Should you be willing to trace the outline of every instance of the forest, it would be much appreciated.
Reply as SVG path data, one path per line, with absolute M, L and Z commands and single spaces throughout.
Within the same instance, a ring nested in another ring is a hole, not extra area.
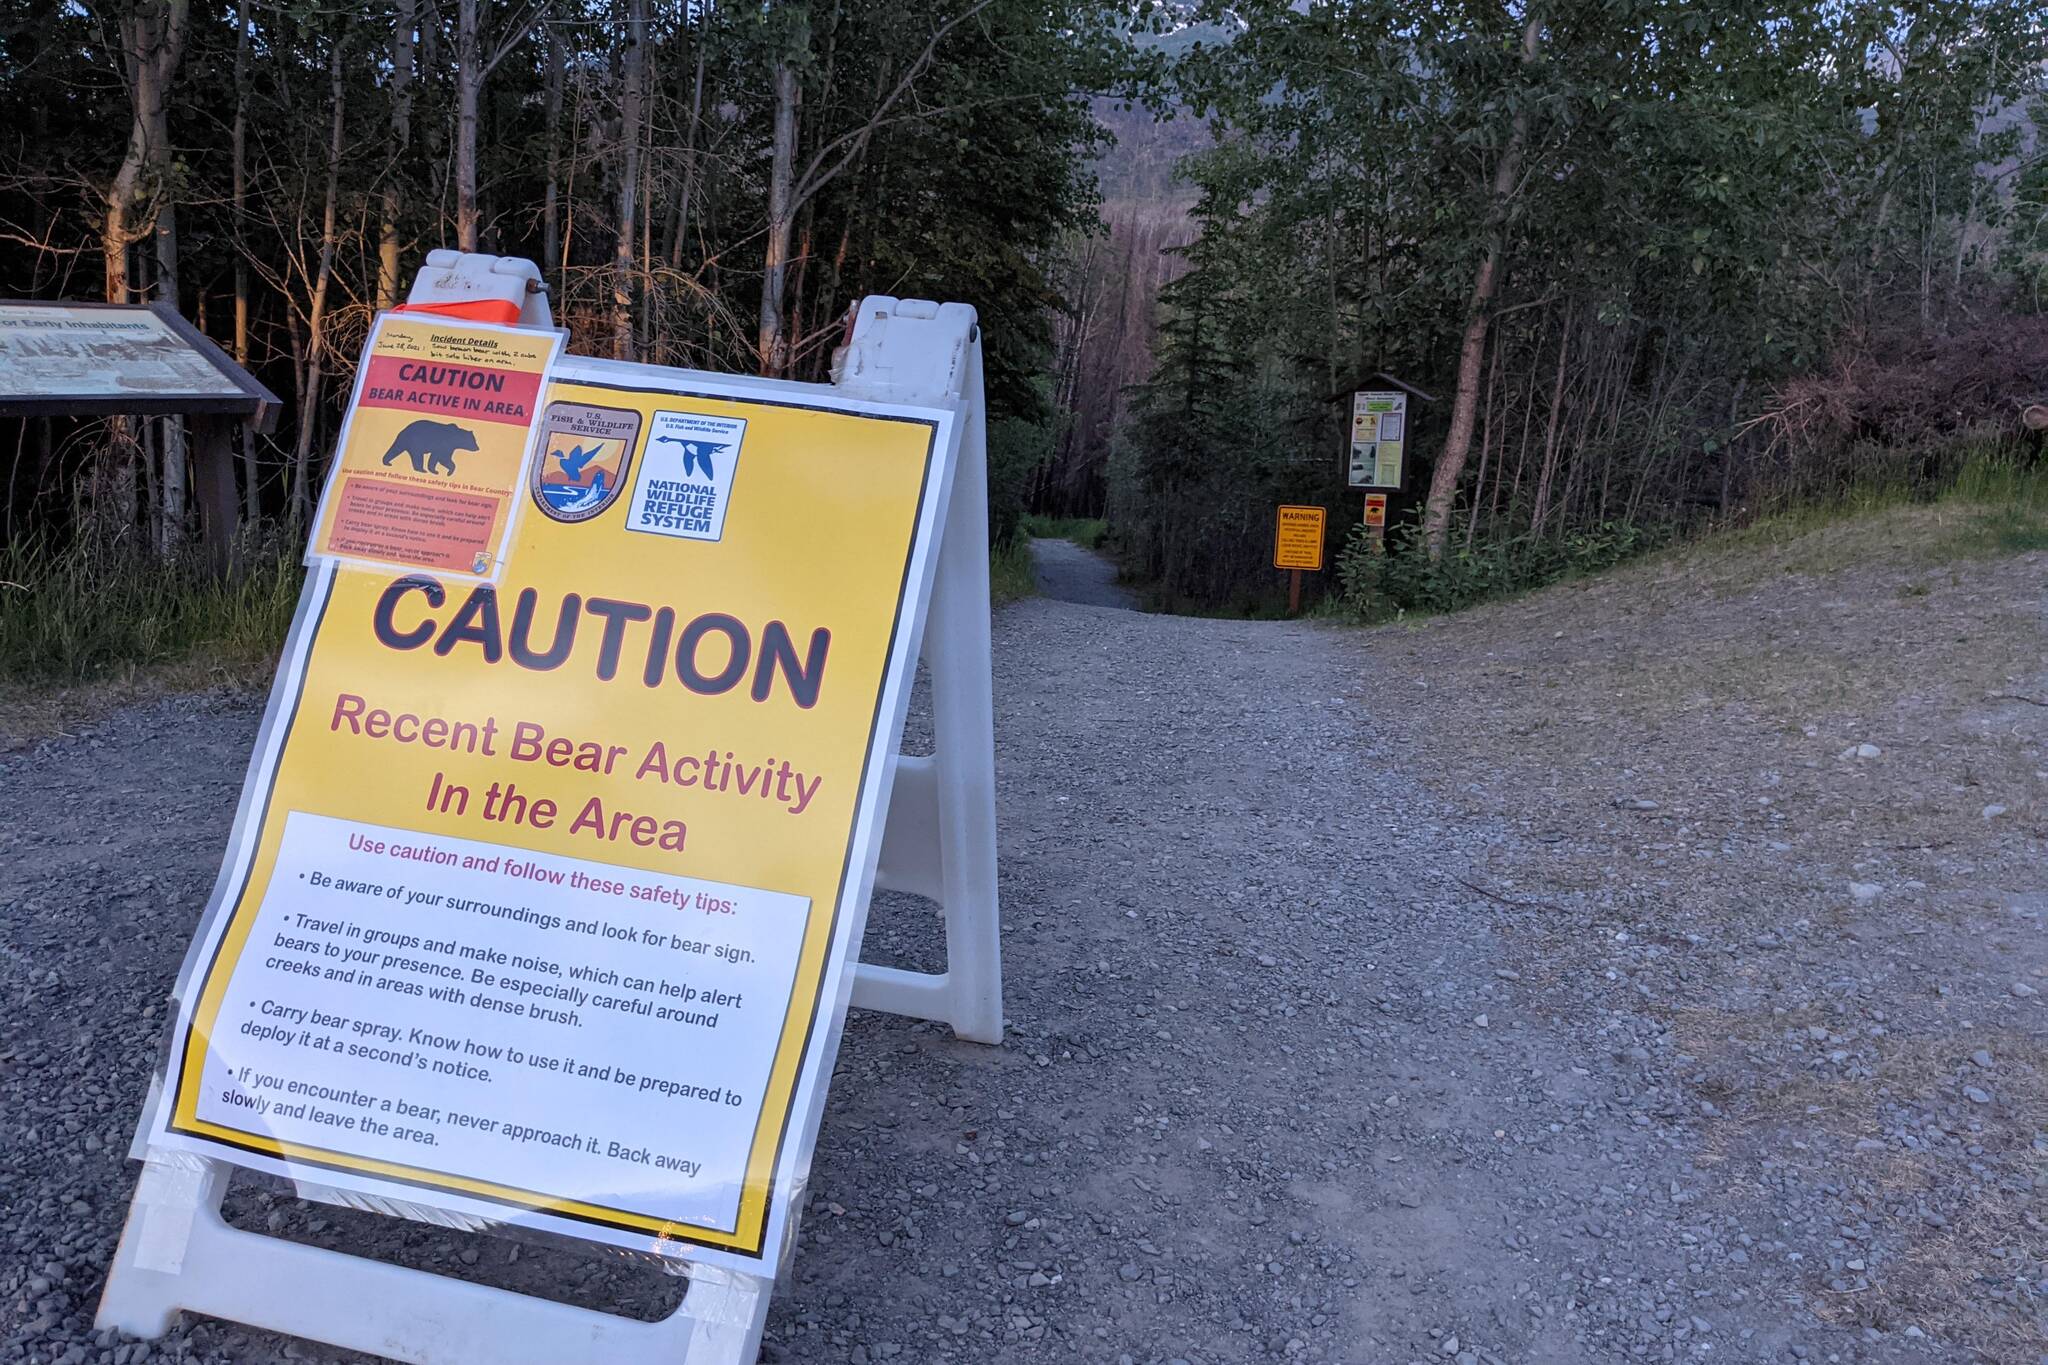
M 1584 0 L 1238 0 L 1237 4 L 860 0 L 657 6 L 646 0 L 283 0 L 0 0 L 0 298 L 170 302 L 284 399 L 283 420 L 236 452 L 244 550 L 237 584 L 210 584 L 191 564 L 191 453 L 177 421 L 0 421 L 0 666 L 82 675 L 195 635 L 270 630 L 290 581 L 364 335 L 430 249 L 447 245 L 535 259 L 575 351 L 675 365 L 824 379 L 849 306 L 867 292 L 964 300 L 980 310 L 989 358 L 993 534 L 1008 545 L 1023 513 L 1106 518 L 1126 572 L 1164 606 L 1257 611 L 1280 590 L 1267 564 L 1276 502 L 1328 505 L 1342 571 L 1325 582 L 1350 608 L 1444 607 L 1875 478 L 1934 487 L 1978 455 L 2028 456 L 2027 406 L 2048 397 L 2048 160 L 2042 147 L 2044 16 L 2022 0 Z M 1419 390 L 1407 491 L 1396 497 L 1385 556 L 1344 537 L 1359 517 L 1340 459 L 1351 389 L 1386 373 Z M 127 635 L 78 640 L 50 606 L 85 594 L 132 604 Z
M 1156 370 L 1135 398 L 1133 418 L 1103 454 L 1101 490 L 1135 571 L 1168 601 L 1208 605 L 1272 594 L 1270 507 L 1319 502 L 1358 522 L 1339 459 L 1350 391 L 1387 372 L 1432 395 L 1413 412 L 1420 462 L 1390 518 L 1391 556 L 1348 555 L 1343 590 L 1354 603 L 1439 608 L 1630 553 L 1663 538 L 1875 480 L 1935 487 L 1970 459 L 2039 456 L 2024 413 L 2048 395 L 2048 148 L 2043 148 L 2044 15 L 2038 6 L 2005 0 L 1543 4 L 1376 1 L 1302 6 L 1254 0 L 1205 12 L 1220 40 L 1195 45 L 1174 67 L 1177 96 L 1210 123 L 1216 141 L 1183 161 L 1196 231 L 1164 300 Z

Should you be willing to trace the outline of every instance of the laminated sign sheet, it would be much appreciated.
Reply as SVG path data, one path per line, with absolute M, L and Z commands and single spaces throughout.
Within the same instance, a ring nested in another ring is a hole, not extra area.
M 389 1199 L 772 1275 L 847 998 L 956 436 L 950 412 L 822 397 L 776 402 L 671 371 L 616 369 L 617 383 L 574 382 L 570 367 L 541 396 L 538 450 L 497 583 L 330 563 L 315 565 L 275 688 L 222 875 L 181 979 L 175 1037 L 150 1142 Z
M 309 557 L 495 579 L 521 512 L 518 500 L 532 450 L 538 399 L 563 342 L 559 332 L 385 312 L 371 331 L 309 549 Z

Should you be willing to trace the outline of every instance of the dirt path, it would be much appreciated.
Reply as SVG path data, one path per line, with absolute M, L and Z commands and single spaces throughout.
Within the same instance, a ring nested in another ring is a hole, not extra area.
M 1042 595 L 1056 600 L 1100 607 L 1136 609 L 1139 604 L 1134 594 L 1118 584 L 1116 566 L 1107 557 L 1063 539 L 1034 538 L 1030 545 L 1038 589 Z
M 1645 909 L 1627 929 L 1560 911 L 1502 870 L 1551 857 L 1553 828 L 1512 805 L 1462 796 L 1411 731 L 1436 705 L 1429 676 L 1380 662 L 1388 639 L 1307 625 L 1195 620 L 1029 600 L 999 614 L 996 668 L 1009 1042 L 989 1050 L 900 1019 L 856 1013 L 847 1031 L 793 1268 L 771 1315 L 767 1358 L 781 1361 L 1492 1362 L 1957 1360 L 1941 1343 L 1815 1310 L 1809 1257 L 1856 1258 L 1875 1214 L 1830 1206 L 1825 1236 L 1728 1181 L 1686 1077 L 1697 1067 L 1608 965 L 1615 934 L 1670 959 L 1685 941 Z M 122 1155 L 162 1027 L 160 1001 L 213 876 L 257 708 L 243 697 L 166 700 L 0 763 L 1 1101 L 13 1132 L 0 1155 L 0 1361 L 354 1359 L 221 1324 L 191 1325 L 147 1355 L 101 1354 L 88 1321 L 134 1175 Z M 252 1183 L 230 1196 L 235 1220 L 324 1245 L 361 1245 L 441 1272 L 649 1314 L 675 1302 L 676 1283 L 614 1261 L 306 1206 Z M 892 898 L 876 908 L 867 956 L 932 967 L 941 949 L 929 908 Z M 1683 919 L 1681 889 L 1645 896 Z M 1778 1174 L 1786 1200 L 1820 1197 Z M 2025 1246 L 2010 1222 L 1982 1235 Z

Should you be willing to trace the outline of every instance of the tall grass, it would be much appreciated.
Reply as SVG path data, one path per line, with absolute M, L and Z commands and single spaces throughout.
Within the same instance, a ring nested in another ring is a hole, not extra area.
M 240 666 L 278 653 L 294 613 L 303 573 L 297 556 L 275 545 L 248 553 L 236 575 L 224 580 L 213 575 L 197 550 L 166 561 L 125 552 L 83 546 L 60 549 L 34 542 L 0 548 L 0 682 L 87 683 L 160 664 L 215 660 Z
M 1032 595 L 1037 591 L 1034 567 L 1030 551 L 1030 536 L 1020 531 L 991 552 L 990 593 L 992 606 L 1000 606 Z
M 1940 476 L 1930 479 L 1903 472 L 1895 465 L 1877 465 L 1869 476 L 1822 496 L 1781 503 L 1716 538 L 1724 548 L 1783 544 L 1822 529 L 1864 520 L 1906 507 L 1929 506 L 1947 514 L 1942 533 L 1919 547 L 1927 557 L 1950 558 L 2048 548 L 2048 464 L 2024 444 L 1993 437 L 1964 437 L 1939 456 Z
M 1985 552 L 2012 553 L 2048 549 L 2048 465 L 2007 452 L 1976 459 L 1966 464 L 1944 501 L 1972 505 L 1979 511 L 1972 532 Z

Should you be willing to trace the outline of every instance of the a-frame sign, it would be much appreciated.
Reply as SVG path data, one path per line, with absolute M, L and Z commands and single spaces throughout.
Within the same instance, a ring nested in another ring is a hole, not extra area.
M 379 327 L 317 533 L 334 553 L 312 563 L 214 894 L 178 982 L 170 1047 L 135 1140 L 143 1169 L 98 1316 L 98 1325 L 156 1337 L 185 1310 L 418 1362 L 753 1361 L 778 1268 L 792 1243 L 834 1059 L 849 1004 L 947 1022 L 961 1037 L 994 1044 L 1001 1036 L 981 351 L 971 308 L 867 298 L 830 385 L 798 384 L 572 357 L 548 361 L 546 305 L 529 262 L 435 252 L 411 296 L 430 310 Z M 672 1318 L 647 1323 L 233 1229 L 219 1213 L 235 1165 L 287 1176 L 309 1197 L 472 1229 L 508 1224 L 689 1262 L 690 1289 Z M 946 913 L 948 971 L 934 976 L 857 962 L 869 900 L 876 885 L 935 898 Z M 931 670 L 935 754 L 909 758 L 898 747 L 919 651 Z M 494 502 L 510 460 L 519 460 L 518 506 Z

